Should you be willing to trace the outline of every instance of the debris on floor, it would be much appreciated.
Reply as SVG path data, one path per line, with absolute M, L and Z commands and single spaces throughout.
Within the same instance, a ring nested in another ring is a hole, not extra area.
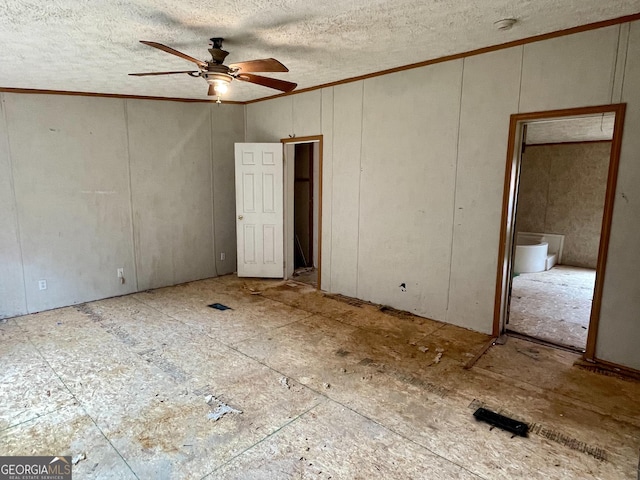
M 436 364 L 440 363 L 442 356 L 442 352 L 439 352 L 434 359 L 434 363 Z
M 290 389 L 290 386 L 288 382 L 289 381 L 288 377 L 284 376 L 279 379 L 279 383 L 284 387 L 288 389 Z
M 510 432 L 516 435 L 527 437 L 529 428 L 527 424 L 502 415 L 487 409 L 480 407 L 473 414 L 476 419 L 482 421 L 489 423 L 493 428 L 496 427 Z
M 418 348 L 421 352 L 425 353 L 430 350 L 429 349 L 429 348 L 425 346 L 421 346 Z
M 225 415 L 229 413 L 241 414 L 244 413 L 240 410 L 235 409 L 226 404 L 221 404 L 208 414 L 207 418 L 211 420 L 217 421 Z
M 243 286 L 244 289 L 248 290 L 251 295 L 258 295 L 262 294 L 262 292 L 246 285 Z
M 328 383 L 323 383 L 323 387 L 326 389 L 329 389 L 330 388 L 330 384 Z
M 222 304 L 218 303 L 215 303 L 208 305 L 209 307 L 222 311 L 231 309 L 231 308 Z
M 292 282 L 288 282 L 287 284 L 286 282 L 286 286 L 293 288 L 297 288 L 299 285 L 296 283 Z
M 522 349 L 516 348 L 516 351 L 519 353 L 535 360 L 539 360 L 540 352 L 540 350 L 534 348 L 528 347 L 530 348 L 526 348 Z
M 236 414 L 242 414 L 242 411 L 234 408 L 223 402 L 214 396 L 210 394 L 205 397 L 205 402 L 209 405 L 217 405 L 207 416 L 208 419 L 216 421 L 218 420 L 227 414 L 231 413 Z
M 75 465 L 76 465 L 81 461 L 86 459 L 86 453 L 80 453 L 78 454 L 73 456 L 72 459 L 72 464 Z

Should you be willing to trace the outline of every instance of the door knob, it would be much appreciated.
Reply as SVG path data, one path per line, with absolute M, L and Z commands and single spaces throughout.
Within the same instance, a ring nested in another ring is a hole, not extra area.
M 238 219 L 241 220 L 243 219 L 243 215 L 238 215 Z

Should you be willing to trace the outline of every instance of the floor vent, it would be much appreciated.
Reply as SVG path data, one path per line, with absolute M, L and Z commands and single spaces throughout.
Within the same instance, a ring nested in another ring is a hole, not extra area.
M 222 304 L 218 303 L 214 303 L 209 305 L 207 305 L 211 308 L 222 311 L 231 309 L 231 308 Z
M 526 423 L 518 421 L 481 407 L 476 410 L 473 415 L 477 419 L 489 423 L 492 427 L 497 427 L 517 435 L 525 437 L 527 436 L 529 427 Z

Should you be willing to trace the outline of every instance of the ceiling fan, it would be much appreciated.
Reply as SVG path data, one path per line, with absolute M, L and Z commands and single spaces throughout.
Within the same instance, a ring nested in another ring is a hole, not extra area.
M 213 47 L 209 49 L 212 59 L 208 61 L 199 60 L 165 45 L 156 42 L 146 41 L 140 43 L 153 47 L 195 63 L 199 69 L 190 71 L 181 71 L 138 73 L 128 74 L 134 76 L 148 76 L 178 74 L 187 74 L 193 77 L 200 77 L 205 79 L 209 85 L 207 96 L 217 96 L 217 103 L 221 103 L 221 96 L 226 93 L 230 82 L 234 79 L 264 86 L 285 92 L 290 92 L 296 88 L 298 84 L 282 80 L 256 75 L 251 72 L 285 72 L 289 71 L 284 65 L 274 58 L 261 59 L 224 65 L 224 61 L 229 53 L 222 49 L 223 38 L 215 37 L 210 39 Z

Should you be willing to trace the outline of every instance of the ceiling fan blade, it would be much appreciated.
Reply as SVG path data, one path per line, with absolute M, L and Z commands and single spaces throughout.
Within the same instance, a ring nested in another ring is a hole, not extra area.
M 268 58 L 266 59 L 262 59 L 236 63 L 229 65 L 229 68 L 235 69 L 235 68 L 239 69 L 241 73 L 250 72 L 287 72 L 289 71 L 287 67 L 277 60 L 273 58 Z
M 159 75 L 180 74 L 195 74 L 200 73 L 197 71 L 171 71 L 167 72 L 159 72 L 137 73 L 131 73 L 127 75 L 134 76 L 152 76 Z
M 146 41 L 140 41 L 140 43 L 153 47 L 182 58 L 197 64 L 198 65 L 203 68 L 207 66 L 206 62 L 199 60 L 172 48 L 162 44 L 156 42 Z
M 234 78 L 243 81 L 260 85 L 279 90 L 285 92 L 289 92 L 293 90 L 297 87 L 298 84 L 278 79 L 266 77 L 258 75 L 249 74 L 241 73 Z
M 214 85 L 210 84 L 208 88 L 208 92 L 207 95 L 210 96 L 216 96 L 216 94 L 215 90 Z

